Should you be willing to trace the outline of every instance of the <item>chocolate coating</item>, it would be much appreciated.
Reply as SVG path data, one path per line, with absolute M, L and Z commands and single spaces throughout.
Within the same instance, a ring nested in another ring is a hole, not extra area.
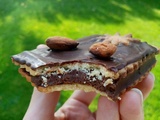
M 19 54 L 12 56 L 13 61 L 15 61 L 21 64 L 25 64 L 33 69 L 35 69 L 46 65 L 50 66 L 54 66 L 55 65 L 73 62 L 83 62 L 88 63 L 99 64 L 104 66 L 109 70 L 116 72 L 121 69 L 125 67 L 127 65 L 133 62 L 135 62 L 144 58 L 152 54 L 154 54 L 158 52 L 159 51 L 155 48 L 149 45 L 145 42 L 130 42 L 129 45 L 125 45 L 121 43 L 117 46 L 117 50 L 116 51 L 110 58 L 102 59 L 98 58 L 91 54 L 88 50 L 91 45 L 96 42 L 100 42 L 104 40 L 104 35 L 96 35 L 92 36 L 84 38 L 78 40 L 79 44 L 78 48 L 74 50 L 68 51 L 56 51 L 50 50 L 47 46 L 46 48 L 36 49 L 29 51 L 25 51 Z
M 99 80 L 96 77 L 94 81 L 90 82 L 92 76 L 87 78 L 87 74 L 83 71 L 79 71 L 75 69 L 64 74 L 50 74 L 49 76 L 45 76 L 43 79 L 44 75 L 31 76 L 25 69 L 19 68 L 24 71 L 22 72 L 24 73 L 31 78 L 31 82 L 37 87 L 44 87 L 65 84 L 81 84 L 91 86 L 95 88 L 100 91 L 105 92 L 111 99 L 116 100 L 117 100 L 124 90 L 128 88 L 133 86 L 137 81 L 141 79 L 141 77 L 145 76 L 146 73 L 150 71 L 150 70 L 156 62 L 155 56 L 158 52 L 158 50 L 154 47 L 150 45 L 145 42 L 141 42 L 137 40 L 127 41 L 127 45 L 122 42 L 117 44 L 117 48 L 113 55 L 109 57 L 105 58 L 100 58 L 95 56 L 89 52 L 89 48 L 93 43 L 100 42 L 104 41 L 106 35 L 96 35 L 88 37 L 76 40 L 79 44 L 77 48 L 69 51 L 56 51 L 52 50 L 48 47 L 35 49 L 30 51 L 25 51 L 19 54 L 11 56 L 13 61 L 22 65 L 24 64 L 34 70 L 41 67 L 45 66 L 46 67 L 51 67 L 57 65 L 62 65 L 68 63 L 75 63 L 73 62 L 101 65 L 108 69 L 110 71 L 112 71 L 116 73 L 120 70 L 124 68 L 128 65 L 139 61 L 142 61 L 143 63 L 138 65 L 137 69 L 133 69 L 133 71 L 132 72 L 128 72 L 126 77 L 121 76 L 117 78 L 112 81 L 113 83 L 109 84 L 106 86 L 104 85 L 105 81 L 110 78 L 107 76 L 108 77 L 103 76 L 101 80 Z M 44 83 L 48 86 L 44 86 L 43 82 Z M 90 70 L 89 72 L 88 74 L 90 74 Z

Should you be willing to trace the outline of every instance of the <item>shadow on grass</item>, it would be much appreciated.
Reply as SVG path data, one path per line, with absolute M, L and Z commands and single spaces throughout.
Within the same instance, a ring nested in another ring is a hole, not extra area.
M 3 0 L 5 1 L 1 1 L 0 7 L 0 11 L 1 19 L 5 16 L 9 14 L 18 8 L 22 8 L 22 14 L 27 14 L 31 16 L 29 17 L 34 17 L 41 21 L 42 19 L 42 22 L 45 18 L 48 22 L 56 24 L 60 24 L 60 20 L 58 15 L 62 16 L 67 19 L 72 19 L 81 21 L 84 20 L 94 20 L 97 22 L 104 23 L 102 24 L 118 23 L 118 24 L 123 22 L 126 18 L 126 14 L 129 14 L 135 17 L 138 17 L 144 19 L 152 19 L 152 20 L 156 19 L 156 20 L 160 19 L 160 16 L 156 15 L 153 9 L 160 9 L 159 5 L 160 1 L 158 0 L 153 1 L 147 0 L 145 2 L 141 1 L 136 1 L 136 2 L 132 0 L 129 1 L 125 0 L 100 0 L 102 1 L 95 0 L 89 1 L 83 0 L 79 1 L 75 0 L 48 0 L 44 1 L 44 0 L 39 1 L 27 0 L 23 1 L 19 0 L 13 1 L 15 0 Z
M 84 20 L 94 20 L 97 22 L 105 24 L 115 23 L 119 24 L 124 22 L 126 18 L 126 14 L 129 14 L 135 17 L 138 17 L 144 19 L 150 19 L 154 20 L 154 19 L 158 20 L 160 17 L 160 16 L 157 16 L 153 10 L 153 8 L 156 9 L 160 9 L 159 5 L 160 3 L 160 1 L 156 0 L 156 2 L 149 1 L 149 0 L 144 2 L 140 1 L 137 1 L 135 4 L 135 1 L 131 0 L 132 1 L 122 0 L 107 0 L 109 1 L 103 0 L 100 1 L 96 0 L 89 1 L 83 0 L 79 1 L 75 0 L 69 0 L 71 1 L 65 0 L 61 0 L 55 1 L 49 0 L 45 3 L 48 5 L 41 9 L 40 13 L 42 13 L 42 16 L 38 16 L 41 17 L 46 18 L 49 22 L 58 21 L 57 18 L 55 18 L 54 14 L 58 14 L 66 18 L 67 19 L 72 19 L 81 21 Z M 53 3 L 52 4 L 52 5 L 49 4 Z
M 125 19 L 128 19 L 127 15 L 143 19 L 159 20 L 160 16 L 156 15 L 153 9 L 160 9 L 159 4 L 160 6 L 160 1 L 158 0 L 152 1 L 148 0 L 144 1 L 122 0 L 100 0 L 102 1 L 94 0 L 80 0 L 82 1 L 74 0 L 36 0 L 38 1 L 30 0 L 1 0 L 0 3 L 0 47 L 0 85 L 1 83 L 0 92 L 0 111 L 4 111 L 0 113 L 0 118 L 3 119 L 7 117 L 13 120 L 13 117 L 17 119 L 21 119 L 28 105 L 25 103 L 29 103 L 32 87 L 28 84 L 26 84 L 26 81 L 20 77 L 17 72 L 17 67 L 12 64 L 10 59 L 11 55 L 15 54 L 22 51 L 22 50 L 33 49 L 39 44 L 41 43 L 40 38 L 36 37 L 35 32 L 30 32 L 26 33 L 22 28 L 23 27 L 21 23 L 24 19 L 28 19 L 33 18 L 40 21 L 46 21 L 50 23 L 59 25 L 62 21 L 61 17 L 67 20 L 86 21 L 91 21 L 102 24 L 120 24 L 125 22 Z M 62 100 L 60 104 L 64 104 Z M 23 111 L 22 107 L 23 105 Z

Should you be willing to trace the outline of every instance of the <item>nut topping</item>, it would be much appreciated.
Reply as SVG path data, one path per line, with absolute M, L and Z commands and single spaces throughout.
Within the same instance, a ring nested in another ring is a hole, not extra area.
M 91 46 L 89 50 L 92 54 L 98 57 L 104 58 L 111 57 L 109 56 L 113 55 L 117 48 L 118 47 L 114 45 L 114 44 L 102 42 L 98 42 L 100 43 L 96 43 Z
M 109 35 L 105 36 L 105 38 L 103 42 L 110 43 L 115 44 L 113 45 L 118 45 L 119 43 L 123 43 L 125 45 L 129 45 L 130 42 L 139 42 L 140 40 L 133 38 L 132 39 L 132 34 L 128 34 L 123 36 L 119 36 L 121 35 L 118 33 L 112 36 Z
M 46 44 L 50 49 L 55 50 L 63 51 L 66 50 L 70 50 L 75 49 L 78 45 L 79 43 L 71 39 L 63 37 L 57 36 L 53 37 L 51 37 L 46 40 Z
M 122 36 L 121 37 L 119 33 L 114 34 L 116 35 L 111 36 L 106 34 L 105 36 L 101 37 L 99 37 L 99 39 L 103 39 L 103 41 L 98 43 L 94 43 L 93 46 L 92 44 L 89 50 L 92 54 L 98 57 L 106 58 L 111 56 L 112 55 L 113 55 L 116 50 L 118 45 L 121 43 L 127 46 L 131 43 L 129 42 L 140 42 L 140 40 L 133 38 L 132 39 L 132 34 L 129 34 Z

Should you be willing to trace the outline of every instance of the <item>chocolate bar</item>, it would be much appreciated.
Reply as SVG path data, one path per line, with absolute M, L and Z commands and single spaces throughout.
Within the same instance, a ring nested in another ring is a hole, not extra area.
M 15 64 L 20 66 L 19 71 L 33 86 L 37 87 L 38 90 L 42 92 L 49 92 L 65 90 L 83 90 L 87 92 L 92 91 L 99 93 L 104 96 L 106 96 L 111 100 L 117 101 L 116 100 L 121 99 L 121 95 L 127 90 L 133 87 L 138 83 L 144 79 L 144 78 L 153 67 L 155 65 L 156 61 L 155 55 L 159 53 L 158 49 L 152 46 L 145 42 L 141 42 L 140 40 L 133 38 L 131 34 L 123 36 L 117 34 L 113 36 L 108 35 L 95 35 L 83 38 L 76 40 L 76 46 L 72 49 L 59 49 L 60 47 L 58 49 L 51 48 L 47 46 L 43 48 L 39 48 L 32 50 L 23 52 L 12 56 L 12 60 Z M 71 44 L 67 44 L 67 48 L 72 46 Z M 46 40 L 49 41 L 53 38 L 52 37 Z

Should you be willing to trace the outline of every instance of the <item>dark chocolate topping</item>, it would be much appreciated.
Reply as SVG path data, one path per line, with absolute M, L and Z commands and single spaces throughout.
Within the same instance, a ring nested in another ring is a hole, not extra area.
M 149 59 L 140 66 L 139 69 L 135 70 L 134 72 L 130 74 L 126 77 L 120 80 L 118 80 L 118 82 L 116 84 L 116 89 L 113 96 L 115 97 L 115 98 L 119 96 L 121 91 L 125 90 L 123 89 L 127 89 L 127 88 L 132 86 L 136 81 L 140 79 L 140 77 L 144 76 L 145 74 L 151 70 L 154 65 L 155 65 L 156 61 L 155 57 L 152 57 Z
M 91 45 L 96 42 L 100 42 L 104 40 L 104 35 L 96 35 L 92 36 L 84 38 L 78 40 L 79 44 L 78 48 L 74 50 L 68 51 L 55 51 L 49 50 L 49 48 L 48 47 L 39 49 L 35 49 L 30 51 L 25 51 L 19 54 L 12 56 L 12 59 L 17 62 L 21 64 L 25 64 L 33 69 L 47 65 L 50 66 L 57 64 L 57 65 L 60 64 L 76 62 L 91 63 L 96 64 L 100 64 L 104 66 L 110 70 L 117 72 L 120 69 L 133 62 L 137 62 L 139 60 L 144 58 L 149 55 L 157 53 L 158 51 L 157 49 L 149 45 L 145 42 L 135 42 L 133 41 L 128 44 L 130 45 L 125 45 L 121 43 L 117 46 L 117 50 L 116 51 L 111 57 L 106 59 L 102 59 L 98 58 L 91 54 L 88 50 Z

